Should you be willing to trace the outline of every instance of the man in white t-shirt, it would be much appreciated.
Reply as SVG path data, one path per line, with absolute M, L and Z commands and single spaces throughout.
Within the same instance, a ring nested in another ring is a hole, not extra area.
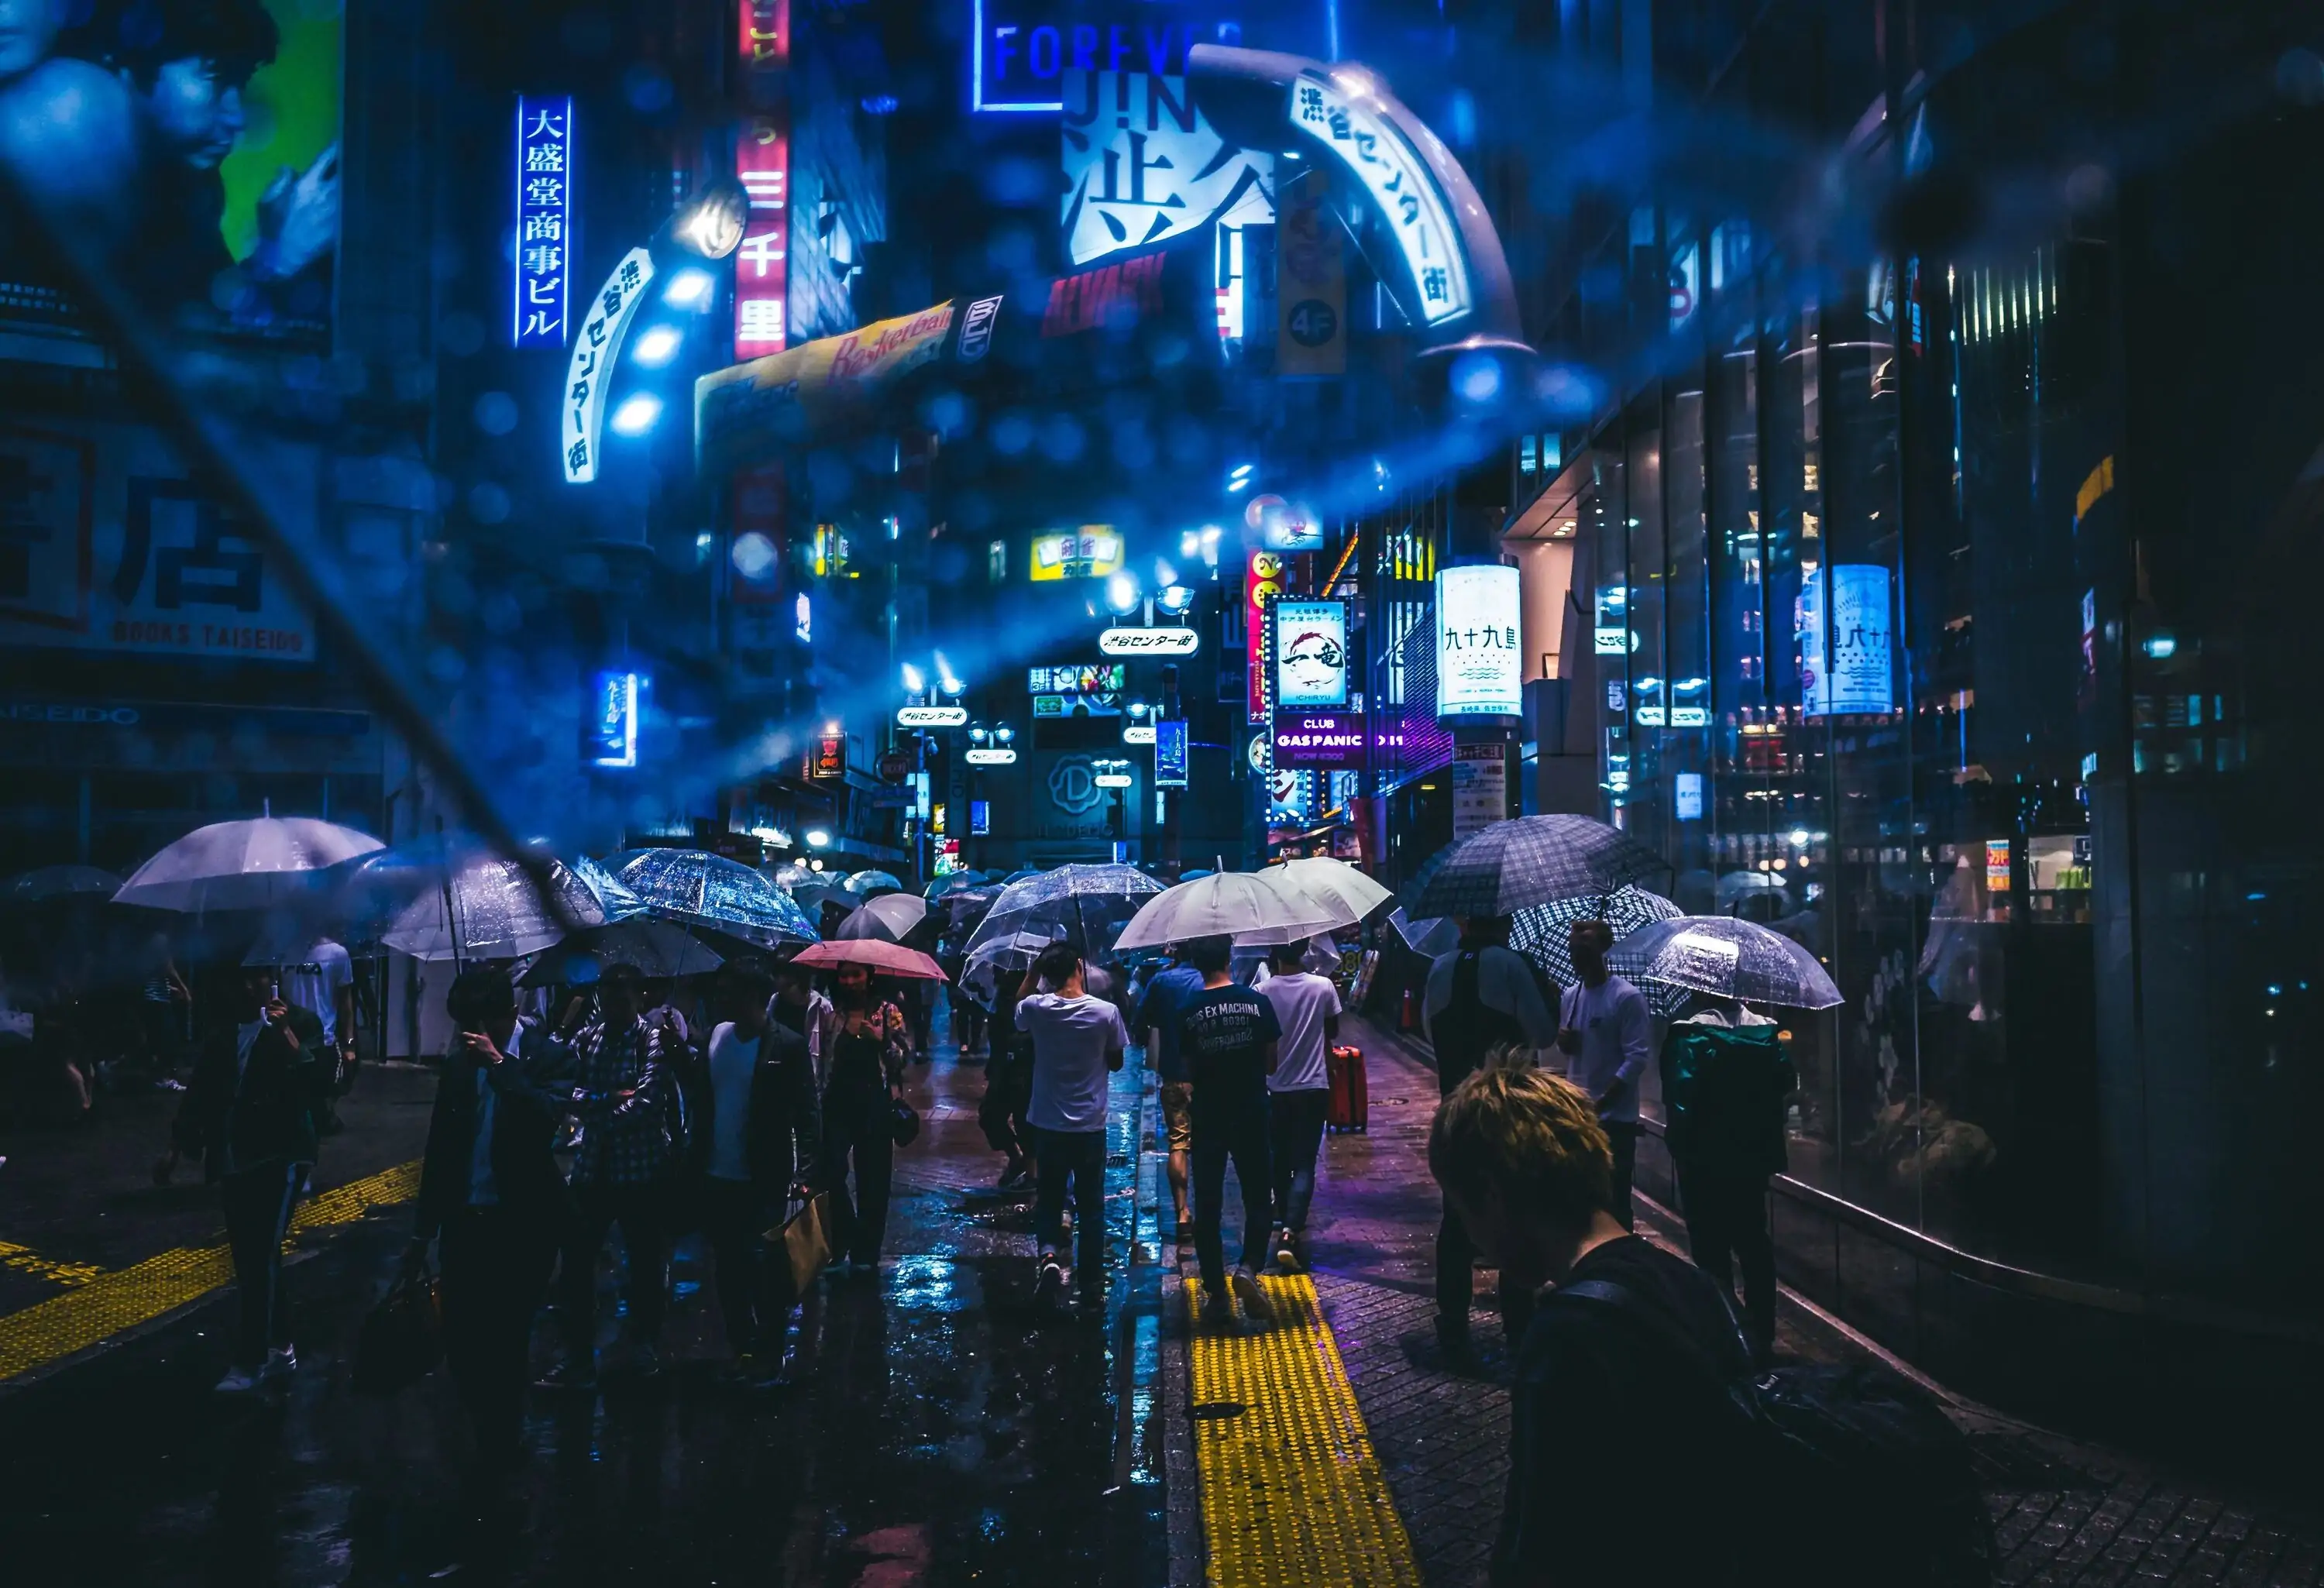
M 282 964 L 278 970 L 281 995 L 289 1005 L 307 1010 L 321 1022 L 325 1062 L 329 1067 L 330 1093 L 343 1093 L 353 1076 L 356 1061 L 352 960 L 346 948 L 325 936 L 315 940 L 297 961 Z M 342 1126 L 329 1095 L 324 1099 L 321 1124 L 325 1133 L 336 1133 Z
M 1579 980 L 1562 995 L 1557 1045 L 1568 1057 L 1569 1078 L 1590 1094 L 1611 1145 L 1613 1166 L 1610 1210 L 1626 1229 L 1633 1227 L 1632 1183 L 1639 1125 L 1638 1084 L 1653 1057 L 1652 1016 L 1645 996 L 1631 983 L 1611 973 L 1606 958 L 1615 940 L 1611 927 L 1602 920 L 1574 921 L 1570 930 L 1571 952 Z
M 1305 1229 L 1329 1102 L 1328 1051 L 1337 1037 L 1342 1003 L 1331 980 L 1303 968 L 1309 945 L 1300 941 L 1272 949 L 1271 974 L 1258 989 L 1275 1010 L 1281 1029 L 1277 1066 L 1268 1077 L 1271 1173 L 1278 1228 L 1270 1243 L 1279 1270 L 1297 1272 L 1307 1263 Z
M 1095 1295 L 1102 1287 L 1105 1235 L 1104 1205 L 1105 1131 L 1109 1075 L 1122 1066 L 1129 1035 L 1117 1005 L 1087 992 L 1082 959 L 1070 943 L 1052 943 L 1026 974 L 1044 990 L 1028 992 L 1014 1006 L 1015 1025 L 1031 1038 L 1034 1053 L 1031 1094 L 1025 1119 L 1034 1133 L 1037 1176 L 1035 1229 L 1039 1246 L 1040 1286 L 1046 1293 L 1061 1288 L 1066 1277 L 1059 1258 L 1067 1182 L 1071 1180 L 1077 1227 L 1077 1275 L 1084 1295 Z

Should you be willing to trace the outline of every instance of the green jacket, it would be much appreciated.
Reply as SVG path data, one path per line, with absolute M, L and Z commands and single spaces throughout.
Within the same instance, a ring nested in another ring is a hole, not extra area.
M 1796 1086 L 1796 1073 L 1772 1025 L 1730 1028 L 1715 1024 L 1683 1022 L 1671 1025 L 1659 1059 L 1669 1151 L 1681 1169 L 1759 1176 L 1779 1173 L 1788 1166 L 1784 1128 L 1786 1101 Z

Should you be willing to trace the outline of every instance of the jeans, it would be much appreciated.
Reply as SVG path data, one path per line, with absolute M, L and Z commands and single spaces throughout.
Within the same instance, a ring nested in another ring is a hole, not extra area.
M 1272 1184 L 1277 1223 L 1296 1233 L 1305 1230 L 1314 1187 L 1316 1164 L 1324 1130 L 1330 1094 L 1327 1088 L 1271 1093 L 1268 1106 Z
M 1449 1203 L 1443 1209 L 1437 1239 L 1435 1288 L 1440 1326 L 1457 1325 L 1465 1329 L 1471 1307 L 1474 1282 L 1473 1265 L 1480 1253 Z M 1507 1343 L 1513 1353 L 1522 1340 L 1533 1315 L 1535 1301 L 1531 1290 L 1504 1272 L 1500 1278 L 1499 1306 Z
M 883 1244 L 890 1193 L 894 1149 L 891 1099 L 884 1083 L 854 1079 L 835 1080 L 825 1096 L 826 1155 L 824 1173 L 829 1183 L 835 1223 L 833 1256 L 865 1265 L 876 1264 Z M 854 1182 L 852 1200 L 847 1178 L 852 1168 Z
M 504 1206 L 466 1207 L 447 1220 L 439 1233 L 442 1321 L 446 1364 L 475 1429 L 478 1451 L 489 1458 L 513 1454 L 520 1443 L 532 1322 L 546 1291 L 558 1245 L 556 1231 L 547 1216 L 516 1212 Z
M 573 1211 L 562 1245 L 557 1295 L 566 1349 L 576 1361 L 589 1357 L 596 1334 L 596 1261 L 613 1225 L 620 1224 L 627 1265 L 624 1296 L 628 1312 L 625 1335 L 633 1343 L 652 1345 L 659 1343 L 667 1298 L 668 1190 L 657 1182 L 633 1185 L 586 1185 L 574 1187 Z
M 1102 1271 L 1106 1242 L 1104 1183 L 1106 1140 L 1104 1131 L 1068 1132 L 1031 1126 L 1038 1168 L 1034 1221 L 1038 1247 L 1044 1256 L 1060 1251 L 1063 1242 L 1063 1219 L 1069 1177 L 1074 1210 L 1077 1275 L 1084 1282 L 1093 1281 Z
M 700 1214 L 715 1263 L 715 1286 L 729 1350 L 737 1355 L 764 1348 L 770 1336 L 779 1345 L 791 1300 L 788 1260 L 770 1251 L 761 1235 L 782 1219 L 780 1203 L 770 1201 L 755 1182 L 705 1177 L 700 1186 Z
M 1198 1092 L 1192 1142 L 1196 1250 L 1206 1291 L 1219 1293 L 1224 1282 L 1222 1230 L 1225 1172 L 1231 1158 L 1244 1206 L 1244 1232 L 1239 1263 L 1250 1268 L 1264 1262 L 1271 1220 L 1267 1113 L 1258 1103 L 1204 1113 Z
M 1752 1345 L 1763 1357 L 1771 1350 L 1774 1338 L 1776 1288 L 1766 1175 L 1692 1167 L 1678 1165 L 1678 1183 L 1693 1262 L 1731 1295 L 1735 1285 L 1732 1258 L 1739 1260 L 1745 1294 L 1745 1317 Z
M 1014 1159 L 1036 1156 L 1031 1129 L 1022 1117 L 1029 1097 L 1029 1058 L 996 1036 L 994 1051 L 988 1062 L 986 1089 L 978 1109 L 979 1124 L 991 1148 Z
M 1612 1154 L 1611 1198 L 1609 1208 L 1627 1230 L 1634 1230 L 1633 1189 L 1637 1148 L 1642 1128 L 1636 1122 L 1601 1122 L 1608 1136 Z
M 290 1343 L 289 1311 L 281 1283 L 281 1246 L 307 1165 L 278 1160 L 224 1177 L 220 1183 L 223 1214 L 239 1297 L 239 1314 L 233 1357 L 236 1366 L 254 1371 L 264 1364 L 271 1348 Z

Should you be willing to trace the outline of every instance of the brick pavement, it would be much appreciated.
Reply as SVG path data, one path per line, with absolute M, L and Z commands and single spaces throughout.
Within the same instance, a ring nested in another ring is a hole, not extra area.
M 1474 1320 L 1479 1365 L 1465 1375 L 1451 1371 L 1434 1346 L 1431 1273 L 1438 1196 L 1425 1167 L 1425 1137 L 1436 1092 L 1424 1052 L 1358 1020 L 1347 1037 L 1367 1049 L 1373 1106 L 1369 1133 L 1328 1138 L 1311 1225 L 1316 1289 L 1429 1588 L 1465 1588 L 1482 1583 L 1505 1482 L 1508 1406 L 1506 1353 L 1484 1279 Z M 1998 1580 L 2011 1588 L 2132 1583 L 2276 1588 L 2324 1585 L 2324 1519 L 2236 1502 L 2116 1454 L 2024 1424 L 1947 1393 L 1949 1409 L 1969 1434 L 1986 1477 L 2004 1560 Z M 1778 1351 L 1813 1360 L 1842 1360 L 1878 1352 L 1787 1295 L 1779 1321 Z M 1641 1233 L 1683 1252 L 1683 1237 L 1665 1211 L 1647 1205 Z

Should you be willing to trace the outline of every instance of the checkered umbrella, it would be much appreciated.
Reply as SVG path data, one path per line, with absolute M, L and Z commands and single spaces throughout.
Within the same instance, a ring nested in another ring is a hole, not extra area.
M 1803 945 L 1767 928 L 1737 918 L 1680 916 L 1646 925 L 1619 941 L 1609 956 L 1610 968 L 1630 979 L 1757 1002 L 1813 1010 L 1837 1006 L 1843 999 L 1824 966 Z
M 1684 912 L 1672 900 L 1636 886 L 1625 886 L 1609 895 L 1591 895 L 1556 901 L 1519 910 L 1513 917 L 1509 945 L 1544 968 L 1560 988 L 1571 986 L 1579 977 L 1571 959 L 1570 929 L 1574 921 L 1603 919 L 1612 928 L 1618 940 L 1654 922 L 1679 917 Z
M 1444 916 L 1500 916 L 1563 900 L 1612 893 L 1628 883 L 1655 880 L 1669 871 L 1668 863 L 1637 840 L 1605 824 L 1581 816 L 1561 814 L 1521 817 L 1496 822 L 1439 854 L 1415 880 L 1404 895 L 1408 915 L 1416 920 Z

